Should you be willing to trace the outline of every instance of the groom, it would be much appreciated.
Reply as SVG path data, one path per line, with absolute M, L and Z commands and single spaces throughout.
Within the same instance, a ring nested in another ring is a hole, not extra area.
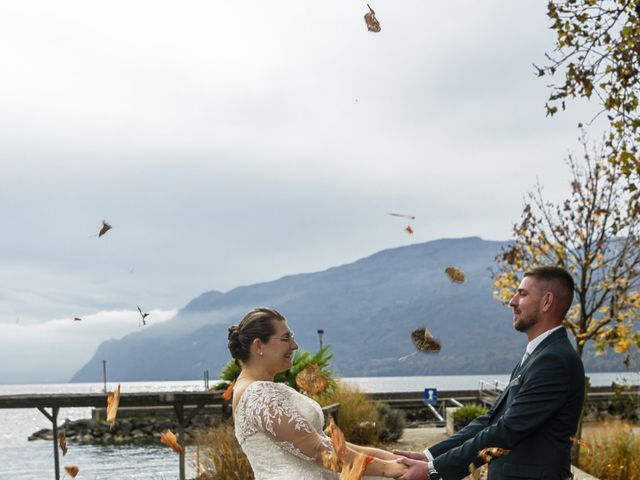
M 458 480 L 468 475 L 470 462 L 479 465 L 478 452 L 484 448 L 497 447 L 510 450 L 507 455 L 492 460 L 489 464 L 489 480 L 499 480 L 512 478 L 527 479 L 564 480 L 572 477 L 570 455 L 572 444 L 570 439 L 576 432 L 584 399 L 584 369 L 580 359 L 570 342 L 562 322 L 572 302 L 574 285 L 571 275 L 564 269 L 557 267 L 538 267 L 526 273 L 515 295 L 509 303 L 513 310 L 513 325 L 516 330 L 526 333 L 529 340 L 523 358 L 515 367 L 509 384 L 488 412 L 475 420 L 454 435 L 422 452 L 394 452 L 405 457 L 398 460 L 411 468 L 400 480 L 422 480 L 431 479 Z

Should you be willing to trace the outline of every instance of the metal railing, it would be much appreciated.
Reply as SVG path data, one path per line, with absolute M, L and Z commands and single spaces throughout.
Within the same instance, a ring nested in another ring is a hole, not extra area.
M 490 381 L 484 380 L 479 381 L 478 396 L 481 403 L 489 406 L 492 405 L 495 401 L 506 388 L 508 385 L 507 383 L 496 380 Z

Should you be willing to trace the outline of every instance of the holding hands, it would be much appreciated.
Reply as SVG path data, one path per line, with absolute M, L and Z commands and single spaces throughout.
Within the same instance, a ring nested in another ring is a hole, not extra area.
M 386 461 L 385 462 L 383 473 L 384 477 L 397 479 L 404 478 L 404 476 L 409 470 L 407 465 L 400 463 L 401 459 L 396 460 Z
M 426 455 L 422 452 L 415 452 L 399 450 L 394 450 L 393 453 L 400 456 L 397 461 L 397 463 L 405 467 L 406 471 L 403 475 L 397 478 L 400 480 L 422 480 L 429 479 L 430 475 L 430 471 L 428 465 Z

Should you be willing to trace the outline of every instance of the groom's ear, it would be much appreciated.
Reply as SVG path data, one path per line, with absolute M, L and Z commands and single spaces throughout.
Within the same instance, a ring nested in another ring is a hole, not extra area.
M 544 294 L 543 298 L 543 302 L 542 306 L 544 312 L 548 312 L 551 308 L 555 300 L 555 296 L 553 292 L 548 291 Z

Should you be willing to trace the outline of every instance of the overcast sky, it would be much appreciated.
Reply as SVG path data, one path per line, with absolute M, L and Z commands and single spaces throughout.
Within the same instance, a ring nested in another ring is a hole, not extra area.
M 20 341 L 37 356 L 40 335 L 73 317 L 131 319 L 129 329 L 136 329 L 136 305 L 164 319 L 203 291 L 231 288 L 343 264 L 387 248 L 446 237 L 479 236 L 486 239 L 508 239 L 521 210 L 523 197 L 539 177 L 551 199 L 567 192 L 568 171 L 563 161 L 569 151 L 579 151 L 576 124 L 593 116 L 595 106 L 569 104 L 569 110 L 553 118 L 544 117 L 549 79 L 535 77 L 532 63 L 541 64 L 554 43 L 544 1 L 485 0 L 481 1 L 382 0 L 372 3 L 383 31 L 368 33 L 363 18 L 367 3 L 347 0 L 310 1 L 116 1 L 107 2 L 27 0 L 0 4 L 0 345 Z M 96 325 L 93 337 L 64 334 L 68 342 L 80 340 L 93 347 L 109 336 Z M 416 214 L 413 237 L 403 231 L 406 221 L 385 212 Z M 114 227 L 103 238 L 94 237 L 104 219 Z M 113 338 L 129 332 L 114 327 Z

